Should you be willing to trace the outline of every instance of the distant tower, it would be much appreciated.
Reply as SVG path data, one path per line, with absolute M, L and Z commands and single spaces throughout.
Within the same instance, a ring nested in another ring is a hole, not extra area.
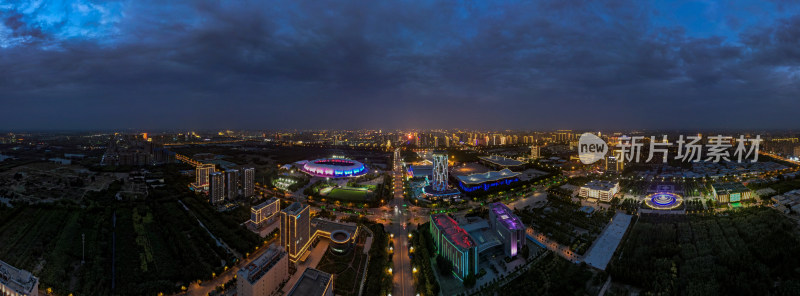
M 448 179 L 448 156 L 446 151 L 437 150 L 433 152 L 433 174 L 432 189 L 436 191 L 444 191 L 447 189 Z
M 540 149 L 538 146 L 534 145 L 532 146 L 531 147 L 531 159 L 535 160 L 540 158 Z
M 209 175 L 210 182 L 209 186 L 211 204 L 217 204 L 225 200 L 225 181 L 224 175 L 220 172 L 215 172 Z

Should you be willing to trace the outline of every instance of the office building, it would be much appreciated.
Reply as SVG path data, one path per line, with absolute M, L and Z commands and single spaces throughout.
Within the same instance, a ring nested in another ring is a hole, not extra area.
M 298 202 L 294 202 L 286 208 L 280 211 L 281 223 L 280 227 L 281 245 L 286 250 L 289 255 L 290 261 L 295 262 L 302 257 L 308 248 L 311 240 L 310 217 L 309 205 L 304 205 Z
M 534 145 L 532 146 L 531 147 L 531 154 L 530 158 L 533 160 L 536 160 L 540 158 L 540 147 L 535 145 Z
M 430 231 L 436 246 L 437 255 L 441 255 L 451 263 L 453 267 L 453 272 L 458 278 L 462 280 L 471 274 L 477 275 L 478 271 L 478 254 L 477 245 L 470 235 L 462 228 L 458 224 L 454 219 L 445 214 L 436 214 L 431 216 Z
M 228 200 L 232 200 L 238 197 L 239 181 L 240 181 L 239 172 L 238 170 L 225 170 L 226 180 L 226 197 Z
M 21 296 L 37 296 L 38 294 L 39 279 L 35 277 L 28 271 L 16 268 L 0 260 L 0 295 Z
M 728 183 L 717 183 L 712 185 L 712 191 L 714 195 L 716 200 L 721 203 L 732 203 L 753 199 L 752 192 L 746 187 L 742 183 L 736 182 L 730 182 Z
M 505 255 L 509 257 L 516 256 L 524 244 L 525 236 L 524 226 L 519 218 L 504 204 L 500 202 L 489 204 L 489 222 L 492 228 L 502 241 Z
M 448 156 L 446 151 L 438 150 L 433 152 L 433 179 L 431 184 L 433 191 L 444 191 L 447 189 L 448 179 Z
M 255 195 L 254 187 L 255 185 L 254 181 L 255 173 L 255 169 L 251 167 L 249 168 L 244 168 L 242 171 L 242 178 L 241 182 L 242 186 L 242 193 L 245 198 L 251 197 Z
M 215 164 L 201 164 L 196 167 L 196 187 L 204 187 L 209 186 L 209 175 L 215 172 Z
M 307 268 L 286 296 L 333 296 L 334 284 L 333 275 L 324 272 L 313 268 Z
M 624 168 L 624 161 L 621 160 L 623 159 L 619 159 L 615 156 L 609 155 L 606 158 L 605 169 L 606 173 L 613 174 L 621 173 Z
M 255 259 L 249 264 L 237 272 L 237 285 L 236 290 L 238 296 L 251 296 L 270 295 L 278 290 L 283 282 L 287 280 L 289 276 L 287 253 L 281 248 L 273 245 L 268 248 L 263 254 Z
M 600 180 L 592 180 L 580 188 L 579 192 L 579 196 L 585 198 L 596 198 L 600 200 L 600 201 L 609 202 L 613 199 L 614 195 L 619 192 L 619 182 Z
M 210 200 L 212 204 L 217 204 L 223 202 L 225 199 L 225 181 L 224 174 L 220 172 L 215 172 L 210 174 L 209 179 L 210 177 L 209 184 L 209 192 Z
M 251 218 L 250 222 L 257 227 L 269 222 L 269 220 L 276 216 L 280 209 L 280 201 L 274 197 L 266 201 L 251 208 Z

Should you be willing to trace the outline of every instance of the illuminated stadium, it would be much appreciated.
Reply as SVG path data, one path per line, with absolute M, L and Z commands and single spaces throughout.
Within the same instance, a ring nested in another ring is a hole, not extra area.
M 645 202 L 647 206 L 653 209 L 664 210 L 669 210 L 677 208 L 681 205 L 683 200 L 681 196 L 677 194 L 668 192 L 651 193 L 645 197 Z
M 339 158 L 326 158 L 324 159 L 319 159 L 307 162 L 303 164 L 301 170 L 311 175 L 321 177 L 330 177 L 334 178 L 343 177 L 350 177 L 359 176 L 367 173 L 365 166 L 360 162 L 352 160 Z

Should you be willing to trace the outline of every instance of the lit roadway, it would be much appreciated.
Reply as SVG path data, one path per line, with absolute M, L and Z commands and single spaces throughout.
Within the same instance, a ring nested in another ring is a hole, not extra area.
M 388 203 L 391 213 L 392 218 L 387 230 L 393 237 L 393 250 L 394 250 L 392 271 L 393 279 L 393 290 L 392 295 L 397 296 L 408 296 L 415 295 L 412 272 L 412 268 L 408 250 L 409 243 L 408 234 L 408 210 L 404 205 L 402 179 L 403 175 L 401 161 L 399 157 L 399 153 L 395 153 L 393 174 L 394 182 L 394 199 Z

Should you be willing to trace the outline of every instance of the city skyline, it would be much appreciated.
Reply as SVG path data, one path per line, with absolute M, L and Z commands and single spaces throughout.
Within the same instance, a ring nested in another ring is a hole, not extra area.
M 449 4 L 433 1 L 414 1 L 410 3 L 346 3 L 319 5 L 315 2 L 229 3 L 173 2 L 166 6 L 153 2 L 24 2 L 0 6 L 0 68 L 0 90 L 4 107 L 0 112 L 0 125 L 9 129 L 210 129 L 285 128 L 320 129 L 457 127 L 489 129 L 674 129 L 734 128 L 780 129 L 798 125 L 800 118 L 794 115 L 800 104 L 800 55 L 795 48 L 800 36 L 800 4 L 778 1 L 738 1 L 726 3 L 683 1 L 657 3 L 618 1 L 603 3 L 548 1 L 525 3 L 502 1 Z

